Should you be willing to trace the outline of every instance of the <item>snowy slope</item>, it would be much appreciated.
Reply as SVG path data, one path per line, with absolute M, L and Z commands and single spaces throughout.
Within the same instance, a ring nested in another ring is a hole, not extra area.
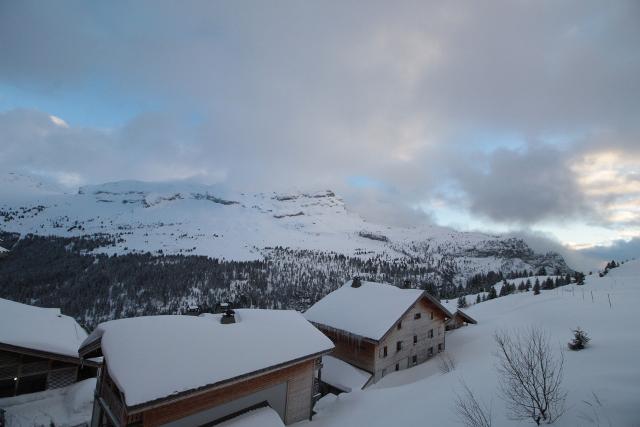
M 447 335 L 447 352 L 455 358 L 457 365 L 453 372 L 441 374 L 437 358 L 416 367 L 389 375 L 368 390 L 324 398 L 316 407 L 318 413 L 309 425 L 318 427 L 339 426 L 355 426 L 426 425 L 457 425 L 453 408 L 454 392 L 460 390 L 460 379 L 464 380 L 480 399 L 493 407 L 493 426 L 533 425 L 529 422 L 517 422 L 507 418 L 504 402 L 496 396 L 498 380 L 495 374 L 493 332 L 503 329 L 511 330 L 535 325 L 546 329 L 558 353 L 562 352 L 565 359 L 564 386 L 568 392 L 567 411 L 553 426 L 640 426 L 640 369 L 636 358 L 640 350 L 640 318 L 636 315 L 640 301 L 640 261 L 630 261 L 601 278 L 589 275 L 584 286 L 569 285 L 551 290 L 543 290 L 541 294 L 517 293 L 474 305 L 466 311 L 480 323 L 453 331 Z M 581 352 L 569 352 L 566 345 L 578 325 L 592 337 L 590 345 Z
M 5 190 L 0 199 L 0 228 L 4 231 L 45 235 L 76 236 L 107 234 L 113 237 L 113 245 L 99 249 L 109 254 L 137 251 L 170 254 L 197 254 L 220 258 L 238 260 L 262 259 L 270 248 L 278 246 L 294 249 L 332 252 L 365 258 L 380 256 L 388 259 L 411 258 L 441 270 L 452 267 L 457 275 L 466 277 L 480 271 L 504 271 L 532 269 L 542 266 L 566 269 L 563 259 L 555 254 L 534 254 L 522 240 L 479 233 L 457 232 L 447 228 L 427 225 L 407 228 L 384 226 L 368 222 L 348 208 L 342 200 L 329 190 L 286 194 L 268 193 L 230 193 L 222 188 L 184 182 L 152 183 L 126 181 L 81 187 L 76 194 L 67 194 L 47 189 L 32 178 L 13 175 L 2 182 Z

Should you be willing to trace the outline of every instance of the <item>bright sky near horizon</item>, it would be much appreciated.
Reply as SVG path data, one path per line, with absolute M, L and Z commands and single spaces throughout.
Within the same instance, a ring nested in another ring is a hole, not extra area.
M 126 179 L 157 181 L 188 179 L 251 191 L 330 187 L 370 219 L 404 224 L 427 220 L 461 229 L 527 233 L 550 237 L 571 248 L 586 248 L 627 257 L 640 251 L 640 5 L 636 0 L 609 2 L 569 0 L 562 2 L 514 1 L 463 2 L 385 1 L 272 2 L 232 1 L 39 2 L 30 0 L 0 2 L 0 170 L 30 173 L 66 186 Z

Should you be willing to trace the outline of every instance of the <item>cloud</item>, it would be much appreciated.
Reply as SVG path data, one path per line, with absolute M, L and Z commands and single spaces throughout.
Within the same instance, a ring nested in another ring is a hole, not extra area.
M 200 146 L 194 143 L 192 132 L 162 115 L 149 114 L 137 117 L 122 128 L 113 131 L 68 127 L 61 119 L 55 120 L 46 113 L 29 110 L 12 110 L 0 114 L 0 133 L 3 143 L 0 153 L 0 166 L 2 170 L 26 172 L 42 176 L 69 187 L 76 187 L 82 184 L 122 179 L 123 175 L 128 178 L 144 180 L 154 180 L 161 176 L 171 179 L 199 178 L 212 183 L 224 180 L 225 169 L 222 164 L 200 159 Z
M 466 194 L 469 201 L 471 211 L 499 222 L 529 224 L 548 219 L 571 218 L 587 209 L 584 195 L 580 190 L 575 176 L 568 168 L 566 154 L 553 147 L 542 145 L 535 145 L 523 150 L 499 149 L 485 156 L 481 156 L 480 161 L 466 163 L 456 174 L 459 185 Z
M 629 162 L 615 179 L 632 186 L 638 162 L 627 154 L 638 151 L 640 99 L 640 5 L 632 0 L 604 5 L 599 1 L 537 2 L 367 2 L 310 2 L 281 1 L 272 3 L 139 1 L 128 3 L 62 1 L 54 4 L 27 0 L 0 5 L 0 83 L 58 102 L 84 94 L 114 107 L 133 102 L 143 113 L 113 129 L 87 128 L 57 111 L 11 111 L 0 116 L 0 167 L 44 171 L 69 183 L 129 178 L 163 180 L 192 177 L 248 190 L 275 190 L 292 185 L 309 188 L 332 188 L 349 198 L 380 202 L 380 213 L 386 206 L 411 207 L 448 188 L 456 187 L 455 205 L 500 222 L 533 225 L 543 220 L 590 220 L 607 224 L 631 221 L 635 196 L 613 197 L 614 181 L 599 186 L 605 194 L 594 194 L 596 186 L 584 184 L 590 168 L 589 157 L 613 149 Z M 392 189 L 374 195 L 356 195 L 348 179 L 361 175 Z M 520 147 L 497 141 L 505 134 L 515 135 Z M 51 125 L 50 114 L 69 124 L 69 128 Z M 362 202 L 363 210 L 374 211 L 372 204 Z
M 579 252 L 588 256 L 595 257 L 604 261 L 616 260 L 618 262 L 632 259 L 636 259 L 640 257 L 640 237 L 636 237 L 628 240 L 618 240 L 609 245 L 600 245 L 579 251 Z

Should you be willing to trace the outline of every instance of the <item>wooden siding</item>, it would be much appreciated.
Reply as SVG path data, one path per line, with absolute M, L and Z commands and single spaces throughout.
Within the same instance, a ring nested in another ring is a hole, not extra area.
M 223 387 L 208 391 L 196 392 L 179 400 L 168 402 L 160 406 L 153 407 L 141 413 L 127 418 L 130 424 L 142 419 L 142 424 L 146 427 L 159 426 L 234 400 L 281 383 L 287 382 L 286 410 L 285 423 L 291 423 L 307 419 L 311 412 L 311 399 L 314 370 L 318 359 L 311 359 L 295 365 L 273 371 Z
M 0 397 L 5 397 L 67 386 L 77 381 L 79 364 L 55 359 L 46 358 L 9 350 L 0 350 L 0 381 L 5 383 L 11 380 L 14 384 L 12 393 L 9 387 L 2 387 L 2 392 Z M 30 387 L 20 383 L 33 383 L 34 378 L 39 378 L 36 386 Z
M 376 349 L 375 365 L 373 382 L 377 381 L 385 375 L 395 371 L 397 364 L 399 370 L 405 369 L 425 361 L 438 354 L 438 345 L 443 351 L 445 347 L 445 316 L 435 305 L 423 297 L 400 319 L 403 326 L 398 330 L 397 325 L 381 340 Z M 397 350 L 397 345 L 399 341 L 403 342 L 401 350 Z M 387 346 L 387 357 L 384 356 L 384 346 Z M 415 319 L 415 314 L 420 314 L 420 319 Z M 433 330 L 433 338 L 428 334 Z M 414 355 L 417 360 L 414 364 L 413 360 Z M 418 342 L 413 342 L 415 335 Z M 432 347 L 433 353 L 428 352 Z M 433 319 L 430 318 L 433 312 Z
M 371 373 L 375 372 L 376 345 L 368 341 L 358 339 L 354 337 L 329 328 L 318 325 L 318 328 L 334 343 L 335 347 L 331 355 L 347 362 L 359 368 Z

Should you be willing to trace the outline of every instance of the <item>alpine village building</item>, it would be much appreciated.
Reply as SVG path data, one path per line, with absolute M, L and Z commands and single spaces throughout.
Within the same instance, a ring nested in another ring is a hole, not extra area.
M 195 316 L 174 315 L 140 317 L 110 321 L 100 324 L 81 346 L 79 352 L 82 358 L 104 356 L 104 363 L 96 387 L 91 427 L 112 426 L 160 426 L 175 427 L 217 424 L 256 409 L 270 413 L 276 412 L 285 424 L 310 419 L 315 401 L 319 396 L 316 376 L 321 367 L 322 356 L 331 352 L 334 347 L 331 341 L 306 320 L 299 312 L 287 310 L 227 309 L 226 313 Z
M 445 321 L 453 316 L 436 298 L 421 290 L 401 288 L 387 284 L 364 281 L 354 278 L 320 300 L 305 312 L 305 317 L 333 341 L 335 349 L 331 355 L 371 374 L 371 378 L 365 386 L 376 382 L 387 374 L 414 366 L 427 360 L 436 354 L 445 350 Z
M 87 336 L 86 332 L 73 318 L 61 314 L 60 309 L 54 308 L 41 308 L 0 298 L 0 363 L 0 397 L 8 397 L 64 387 L 84 379 L 95 377 L 100 363 L 94 360 L 80 360 L 77 349 Z
M 477 324 L 477 321 L 470 316 L 459 309 L 453 314 L 453 317 L 447 321 L 445 327 L 446 331 L 454 330 L 463 326 L 466 326 L 470 324 Z

